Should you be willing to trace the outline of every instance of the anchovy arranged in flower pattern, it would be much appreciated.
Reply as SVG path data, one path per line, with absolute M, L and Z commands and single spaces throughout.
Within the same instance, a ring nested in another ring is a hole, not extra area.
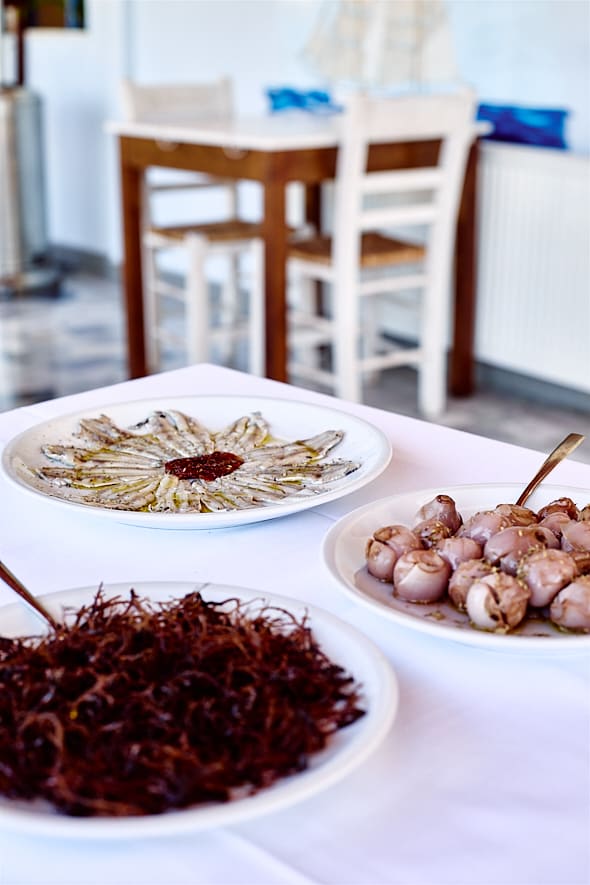
M 218 432 L 210 431 L 196 419 L 177 411 L 154 411 L 143 421 L 127 429 L 119 428 L 107 415 L 81 420 L 72 445 L 46 444 L 40 450 L 52 464 L 32 469 L 36 477 L 53 490 L 68 489 L 68 500 L 119 510 L 162 512 L 205 512 L 246 509 L 275 503 L 287 498 L 317 493 L 358 468 L 358 463 L 328 457 L 344 437 L 343 430 L 329 430 L 307 439 L 283 441 L 273 437 L 268 423 L 259 411 L 243 416 Z

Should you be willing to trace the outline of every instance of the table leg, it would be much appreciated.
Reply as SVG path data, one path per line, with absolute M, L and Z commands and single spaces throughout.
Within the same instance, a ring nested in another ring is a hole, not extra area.
M 285 213 L 285 184 L 281 181 L 272 181 L 272 175 L 264 188 L 264 207 L 263 234 L 265 253 L 264 261 L 265 301 L 266 377 L 281 381 L 287 381 L 286 261 L 287 257 L 287 238 L 288 234 Z
M 476 303 L 476 189 L 478 145 L 477 140 L 473 144 L 469 153 L 458 219 L 455 255 L 455 290 L 453 344 L 450 360 L 449 385 L 451 393 L 456 396 L 470 396 L 475 389 L 474 368 L 474 346 Z
M 321 234 L 322 228 L 322 191 L 321 184 L 308 184 L 305 188 L 305 219 L 308 224 L 312 225 L 317 235 Z M 323 284 L 318 280 L 315 284 L 315 289 L 316 309 L 319 315 L 323 315 L 325 310 Z
M 321 184 L 309 184 L 305 186 L 304 195 L 304 202 L 305 220 L 314 227 L 317 232 L 321 232 Z
M 143 293 L 141 247 L 141 227 L 142 209 L 141 204 L 143 172 L 136 166 L 127 163 L 121 155 L 120 166 L 124 250 L 123 273 L 123 283 L 126 311 L 128 359 L 128 373 L 130 378 L 143 377 L 147 372 L 144 327 Z

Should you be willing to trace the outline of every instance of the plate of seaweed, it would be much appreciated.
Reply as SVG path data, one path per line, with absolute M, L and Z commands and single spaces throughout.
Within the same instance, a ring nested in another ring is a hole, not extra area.
M 392 726 L 398 703 L 397 679 L 386 657 L 356 629 L 326 611 L 291 598 L 225 585 L 170 582 L 141 582 L 72 589 L 44 596 L 44 603 L 60 623 L 56 629 L 40 633 L 35 615 L 19 603 L 0 607 L 0 717 L 5 724 L 0 752 L 0 828 L 48 836 L 91 839 L 120 839 L 173 834 L 232 824 L 280 809 L 310 796 L 345 777 L 376 749 Z
M 392 455 L 390 442 L 378 427 L 345 412 L 299 401 L 243 396 L 184 396 L 111 404 L 49 420 L 28 429 L 6 444 L 1 465 L 7 479 L 44 502 L 134 525 L 167 529 L 208 529 L 229 527 L 278 517 L 317 506 L 353 492 L 376 478 L 387 467 Z

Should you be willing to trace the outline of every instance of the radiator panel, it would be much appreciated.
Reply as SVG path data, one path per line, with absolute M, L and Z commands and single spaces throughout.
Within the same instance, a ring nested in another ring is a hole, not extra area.
M 478 254 L 476 356 L 483 362 L 590 393 L 590 160 L 556 150 L 486 143 L 482 145 L 478 184 Z

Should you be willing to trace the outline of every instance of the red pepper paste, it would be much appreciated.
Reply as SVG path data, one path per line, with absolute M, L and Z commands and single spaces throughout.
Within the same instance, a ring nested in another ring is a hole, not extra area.
M 215 451 L 205 455 L 179 458 L 168 461 L 164 466 L 165 472 L 172 474 L 180 479 L 191 480 L 197 479 L 210 482 L 222 476 L 228 475 L 238 469 L 245 461 L 233 453 L 222 451 Z

